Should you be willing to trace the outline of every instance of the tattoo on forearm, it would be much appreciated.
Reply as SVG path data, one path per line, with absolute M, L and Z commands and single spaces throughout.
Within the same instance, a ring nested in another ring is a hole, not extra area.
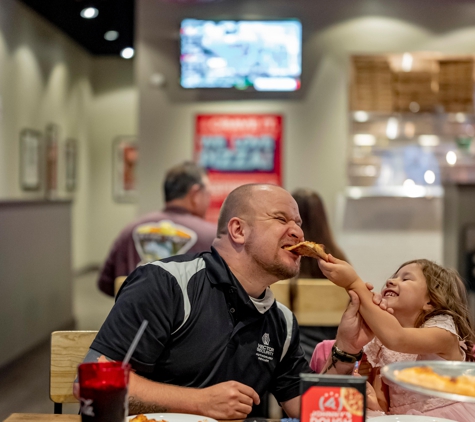
M 89 350 L 84 359 L 83 362 L 102 362 L 105 360 L 112 362 L 114 361 L 114 360 L 98 352 L 93 349 L 89 349 Z
M 336 369 L 336 362 L 337 364 L 338 360 L 332 357 L 331 360 L 330 364 L 322 371 L 322 374 L 326 374 L 331 368 L 335 368 L 339 374 L 340 373 L 342 373 Z M 353 374 L 352 373 L 352 368 L 351 366 L 347 368 L 346 369 L 342 374 L 349 375 Z
M 336 360 L 333 358 L 332 357 L 330 364 L 323 370 L 322 374 L 325 374 L 333 367 L 337 368 L 336 367 Z
M 148 413 L 161 413 L 168 412 L 167 408 L 161 405 L 154 404 L 148 403 L 144 403 L 140 401 L 133 396 L 129 396 L 129 414 L 132 415 Z

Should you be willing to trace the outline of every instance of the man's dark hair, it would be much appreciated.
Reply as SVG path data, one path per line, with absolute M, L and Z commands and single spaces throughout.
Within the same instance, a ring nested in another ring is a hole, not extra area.
M 203 187 L 203 178 L 206 174 L 206 169 L 193 162 L 187 161 L 173 167 L 167 171 L 164 184 L 164 189 L 165 203 L 173 200 L 182 198 L 187 195 L 187 194 L 193 185 L 197 184 Z

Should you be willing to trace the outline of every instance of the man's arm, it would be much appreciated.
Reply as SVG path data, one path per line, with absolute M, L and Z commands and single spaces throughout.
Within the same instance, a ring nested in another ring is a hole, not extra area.
M 201 389 L 182 387 L 152 381 L 131 372 L 129 382 L 129 414 L 170 412 L 199 414 L 217 419 L 244 419 L 251 412 L 253 404 L 259 404 L 260 399 L 257 393 L 250 387 L 235 381 L 224 382 L 213 386 Z M 94 350 L 90 349 L 83 362 L 90 362 L 111 361 L 113 360 Z M 79 390 L 76 380 L 74 390 L 76 397 L 79 397 Z
M 360 300 L 358 295 L 352 291 L 348 291 L 350 298 L 350 302 L 342 317 L 337 333 L 335 345 L 339 349 L 349 354 L 356 355 L 360 353 L 364 345 L 365 345 L 375 337 L 359 313 Z M 343 362 L 334 358 L 331 353 L 322 371 L 322 374 L 351 374 L 355 363 Z M 373 295 L 373 302 L 382 308 L 392 314 L 393 310 L 387 307 L 387 303 L 383 301 L 380 295 Z M 373 286 L 369 284 L 365 284 L 368 291 L 372 290 Z
M 301 397 L 300 395 L 290 400 L 281 403 L 283 409 L 287 415 L 291 418 L 300 418 L 300 403 Z

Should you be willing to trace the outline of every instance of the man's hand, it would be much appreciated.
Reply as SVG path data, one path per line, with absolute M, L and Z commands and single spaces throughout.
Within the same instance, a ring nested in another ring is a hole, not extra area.
M 360 302 L 357 294 L 352 291 L 348 291 L 350 298 L 350 302 L 342 317 L 338 330 L 337 337 L 337 344 L 340 349 L 345 351 L 348 353 L 358 353 L 364 345 L 371 341 L 374 335 L 364 321 L 358 311 Z M 381 308 L 392 314 L 394 313 L 393 309 L 387 306 L 387 300 L 382 297 L 380 293 L 373 293 L 373 302 Z M 369 283 L 365 283 L 368 290 L 372 291 L 374 287 Z
M 360 352 L 364 345 L 371 341 L 374 335 L 361 316 L 358 311 L 360 302 L 358 295 L 352 291 L 348 291 L 350 298 L 350 302 L 342 317 L 338 330 L 336 338 L 336 343 L 339 348 L 347 353 L 356 354 Z
M 324 275 L 331 281 L 335 284 L 341 287 L 348 289 L 353 283 L 359 279 L 358 275 L 352 266 L 345 261 L 337 259 L 330 254 L 328 254 L 328 262 L 322 259 L 318 258 L 318 264 Z
M 200 406 L 203 406 L 199 413 L 216 419 L 245 419 L 252 409 L 253 404 L 260 404 L 260 399 L 255 390 L 250 387 L 236 381 L 229 381 L 199 390 L 200 398 Z

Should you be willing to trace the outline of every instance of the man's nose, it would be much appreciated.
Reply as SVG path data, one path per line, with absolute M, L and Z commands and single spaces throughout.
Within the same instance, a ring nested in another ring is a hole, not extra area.
M 299 240 L 299 241 L 303 241 L 304 237 L 304 235 L 303 231 L 300 226 L 295 223 L 292 226 L 291 230 L 290 228 L 290 235 L 295 238 Z

